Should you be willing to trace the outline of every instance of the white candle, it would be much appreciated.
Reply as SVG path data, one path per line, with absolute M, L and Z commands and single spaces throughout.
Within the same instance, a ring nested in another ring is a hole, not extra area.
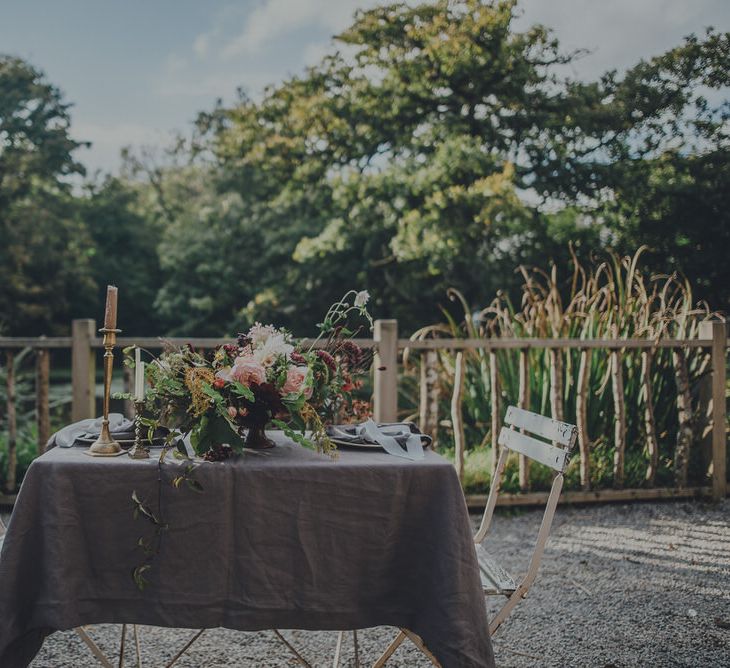
M 137 346 L 135 349 L 135 401 L 140 402 L 144 400 L 144 364 L 141 360 L 141 349 Z

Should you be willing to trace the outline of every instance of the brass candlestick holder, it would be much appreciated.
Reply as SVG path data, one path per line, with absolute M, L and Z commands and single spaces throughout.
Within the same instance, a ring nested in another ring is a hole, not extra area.
M 98 331 L 103 334 L 104 358 L 104 384 L 103 407 L 103 416 L 101 432 L 99 437 L 89 448 L 88 453 L 95 456 L 117 456 L 123 451 L 117 441 L 112 438 L 109 428 L 109 410 L 113 365 L 113 349 L 115 345 L 117 335 L 122 330 L 103 327 Z
M 135 459 L 146 459 L 150 457 L 149 447 L 142 444 L 141 431 L 141 416 L 144 405 L 144 401 L 135 401 L 135 438 L 133 446 L 128 453 L 128 457 Z

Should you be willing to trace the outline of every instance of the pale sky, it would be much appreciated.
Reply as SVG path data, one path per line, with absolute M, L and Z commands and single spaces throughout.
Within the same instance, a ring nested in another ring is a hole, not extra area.
M 67 101 L 72 102 L 73 135 L 94 145 L 77 153 L 89 170 L 117 170 L 122 146 L 165 145 L 174 130 L 187 131 L 198 111 L 211 109 L 218 98 L 231 102 L 239 86 L 255 97 L 266 84 L 274 84 L 316 62 L 331 48 L 331 37 L 349 25 L 354 11 L 379 4 L 369 0 L 0 0 L 0 52 L 21 56 L 46 72 L 50 80 L 64 91 Z M 519 27 L 538 22 L 553 28 L 566 49 L 585 47 L 594 52 L 575 65 L 576 76 L 593 79 L 607 69 L 623 70 L 643 57 L 651 57 L 679 43 L 682 37 L 692 32 L 701 33 L 708 25 L 730 31 L 730 0 L 523 0 Z

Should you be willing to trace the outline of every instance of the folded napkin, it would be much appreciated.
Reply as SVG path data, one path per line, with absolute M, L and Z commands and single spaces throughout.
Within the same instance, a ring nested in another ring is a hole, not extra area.
M 73 446 L 76 440 L 80 438 L 95 439 L 100 435 L 103 417 L 86 419 L 66 426 L 57 432 L 49 439 L 48 448 L 56 446 L 67 448 Z M 117 413 L 109 413 L 109 426 L 111 435 L 116 439 L 129 440 L 134 438 L 134 422 Z
M 388 454 L 412 460 L 419 460 L 424 458 L 423 443 L 430 444 L 432 438 L 419 432 L 413 423 L 399 423 L 377 424 L 371 419 L 363 423 L 347 425 L 334 425 L 327 428 L 327 434 L 332 438 L 355 445 L 360 444 L 379 444 Z

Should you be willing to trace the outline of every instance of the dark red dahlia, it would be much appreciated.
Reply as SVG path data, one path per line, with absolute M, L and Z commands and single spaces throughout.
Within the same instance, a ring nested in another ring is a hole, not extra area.
M 343 363 L 348 369 L 357 369 L 363 360 L 363 352 L 362 348 L 349 339 L 342 342 L 342 343 L 338 351 L 342 357 Z
M 317 350 L 316 354 L 324 363 L 328 367 L 332 373 L 336 373 L 337 369 L 337 364 L 333 356 L 328 352 L 324 350 Z

